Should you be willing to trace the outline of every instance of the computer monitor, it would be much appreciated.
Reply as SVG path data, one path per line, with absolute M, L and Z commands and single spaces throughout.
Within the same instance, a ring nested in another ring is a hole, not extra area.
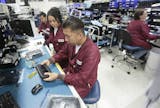
M 81 7 L 82 4 L 80 3 L 74 3 L 73 6 L 75 8 L 77 8 Z
M 16 3 L 16 0 L 6 0 L 6 3 Z
M 33 38 L 34 34 L 34 33 L 32 29 L 31 21 L 29 20 L 14 20 L 10 22 L 11 27 L 16 35 L 20 35 L 23 36 L 25 35 L 32 36 Z
M 148 1 L 146 2 L 153 1 L 157 1 L 158 2 L 160 0 L 138 0 L 139 2 Z
M 118 2 L 116 1 L 111 1 L 109 4 L 109 8 L 118 8 Z
M 0 3 L 16 3 L 16 1 L 14 0 L 0 0 Z
M 0 3 L 6 3 L 6 0 L 0 0 Z
M 77 17 L 80 18 L 82 14 L 82 12 L 81 11 L 76 9 L 72 9 L 70 15 L 71 16 Z
M 90 17 L 92 13 L 93 12 L 89 11 L 85 10 L 86 11 L 82 11 L 82 15 L 84 15 L 88 17 Z

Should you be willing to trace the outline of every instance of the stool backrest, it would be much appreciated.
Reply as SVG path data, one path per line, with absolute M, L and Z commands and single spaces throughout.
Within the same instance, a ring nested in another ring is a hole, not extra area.
M 131 42 L 131 37 L 127 30 L 121 29 L 118 31 L 118 40 L 119 42 L 122 41 L 124 42 L 121 44 L 129 45 Z

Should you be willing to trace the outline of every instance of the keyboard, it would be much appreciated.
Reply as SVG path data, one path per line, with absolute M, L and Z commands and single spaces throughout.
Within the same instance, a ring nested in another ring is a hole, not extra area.
M 20 108 L 17 103 L 14 99 L 10 92 L 5 92 L 4 94 L 0 95 L 0 108 Z
M 51 72 L 50 68 L 46 65 L 45 64 L 43 65 L 40 64 L 35 67 L 39 75 L 42 79 L 50 77 L 48 75 L 44 75 L 45 72 Z

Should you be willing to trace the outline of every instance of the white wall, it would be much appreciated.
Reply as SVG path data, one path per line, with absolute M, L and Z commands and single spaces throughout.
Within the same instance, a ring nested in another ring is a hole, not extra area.
M 46 14 L 50 8 L 54 7 L 58 7 L 63 5 L 67 5 L 66 4 L 65 0 L 54 0 L 52 1 L 44 0 L 41 2 L 36 1 L 38 2 L 29 2 L 30 6 L 35 9 L 37 9 L 41 11 L 44 11 Z M 19 1 L 21 0 L 16 0 L 16 3 L 20 5 L 24 5 L 24 2 Z

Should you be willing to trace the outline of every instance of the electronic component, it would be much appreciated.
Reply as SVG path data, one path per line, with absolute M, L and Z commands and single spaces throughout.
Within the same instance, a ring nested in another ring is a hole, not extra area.
M 26 53 L 26 58 L 27 60 L 31 60 L 39 57 L 43 55 L 42 51 L 39 49 L 35 49 L 37 50 L 30 51 Z
M 15 69 L 10 69 L 12 70 L 7 69 L 5 70 L 1 70 L 0 73 L 0 86 L 14 84 L 18 82 L 19 78 L 19 71 L 18 71 Z M 1 108 L 1 107 L 0 106 L 0 108 Z
M 20 59 L 19 55 L 20 54 L 16 52 L 14 53 L 10 53 L 4 54 L 6 55 L 2 57 L 4 58 L 0 58 L 0 68 L 9 68 L 14 67 L 18 65 Z
M 0 17 L 0 44 L 1 42 L 0 47 L 0 69 L 3 68 L 9 68 L 17 66 L 18 63 L 20 59 L 19 54 L 17 51 L 17 42 L 14 41 L 14 36 L 15 36 L 11 28 L 9 23 L 10 17 L 4 14 L 1 14 Z

